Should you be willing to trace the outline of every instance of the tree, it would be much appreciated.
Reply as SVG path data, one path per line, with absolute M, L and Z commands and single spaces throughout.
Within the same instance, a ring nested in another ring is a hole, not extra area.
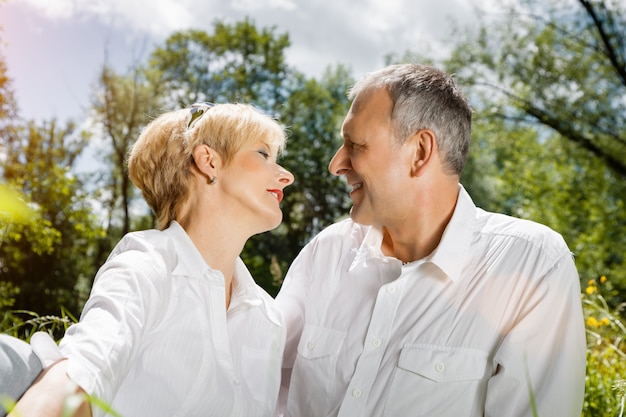
M 17 119 L 17 105 L 11 83 L 7 73 L 7 68 L 3 56 L 0 55 L 0 139 L 0 163 L 2 168 L 6 162 L 7 144 L 5 139 L 16 134 L 15 120 Z M 33 213 L 24 202 L 21 194 L 9 187 L 3 182 L 0 186 L 0 226 L 4 225 L 5 229 L 0 232 L 0 249 L 2 248 L 7 225 L 11 223 L 20 223 L 32 220 Z M 4 275 L 0 273 L 0 313 L 13 307 L 15 301 L 15 297 L 19 292 L 19 287 L 5 280 Z M 3 265 L 2 259 L 0 257 L 0 272 Z M 0 324 L 4 320 L 0 317 Z
M 500 117 L 516 123 L 538 124 L 558 132 L 565 138 L 597 156 L 608 166 L 622 177 L 626 176 L 626 102 L 623 98 L 626 94 L 626 4 L 619 0 L 552 0 L 546 3 L 535 0 L 523 0 L 522 9 L 512 6 L 504 19 L 485 20 L 478 34 L 457 46 L 448 66 L 461 80 L 488 95 L 491 117 Z
M 287 34 L 277 35 L 274 28 L 257 29 L 252 21 L 246 19 L 231 25 L 217 20 L 214 26 L 214 33 L 210 35 L 203 31 L 193 30 L 175 33 L 167 39 L 164 46 L 156 49 L 153 53 L 149 65 L 163 74 L 166 89 L 170 92 L 170 107 L 185 107 L 197 101 L 224 102 L 244 102 L 254 104 L 267 111 L 277 111 L 288 96 L 289 90 L 285 88 L 285 83 L 289 76 L 289 69 L 285 61 L 284 51 L 289 45 L 289 38 Z
M 60 128 L 54 120 L 37 125 L 33 122 L 4 138 L 5 159 L 2 168 L 2 176 L 9 185 L 20 191 L 35 213 L 32 221 L 18 222 L 5 218 L 0 220 L 2 235 L 0 250 L 0 280 L 12 283 L 21 290 L 15 297 L 15 308 L 31 310 L 43 314 L 58 314 L 61 305 L 76 315 L 86 298 L 88 287 L 95 272 L 89 260 L 92 243 L 100 232 L 91 211 L 89 196 L 84 193 L 81 179 L 72 174 L 71 169 L 76 159 L 81 153 L 88 139 L 84 133 L 77 131 L 72 123 Z
M 118 240 L 132 229 L 130 207 L 136 192 L 127 174 L 126 159 L 131 147 L 146 124 L 161 111 L 162 82 L 158 72 L 137 66 L 131 67 L 127 74 L 123 75 L 118 74 L 105 65 L 100 72 L 99 82 L 96 88 L 92 108 L 97 129 L 108 144 L 108 149 L 105 153 L 109 168 L 100 180 L 98 199 L 105 206 L 106 218 L 106 236 L 99 241 L 98 249 L 93 263 L 100 265 Z
M 0 137 L 6 137 L 12 134 L 15 128 L 14 122 L 17 118 L 18 109 L 11 83 L 7 73 L 7 68 L 3 56 L 0 54 Z M 0 151 L 4 145 L 0 142 Z

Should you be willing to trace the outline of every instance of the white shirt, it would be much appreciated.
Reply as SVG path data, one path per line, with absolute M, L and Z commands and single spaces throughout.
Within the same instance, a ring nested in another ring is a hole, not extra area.
M 380 230 L 356 224 L 349 219 L 329 227 L 308 244 L 291 266 L 277 300 L 288 325 L 284 367 L 292 369 L 286 414 L 295 417 L 334 416 L 350 417 L 365 416 L 427 417 L 532 416 L 529 397 L 530 385 L 540 416 L 579 416 L 582 409 L 585 380 L 585 333 L 580 296 L 580 284 L 571 254 L 561 236 L 542 225 L 478 209 L 461 186 L 459 198 L 452 218 L 437 249 L 426 258 L 403 266 L 402 262 L 381 252 L 382 234 Z
M 222 273 L 208 267 L 190 239 L 180 225 L 175 222 L 165 231 L 153 230 L 131 233 L 122 239 L 99 271 L 79 323 L 70 327 L 60 345 L 61 353 L 68 358 L 68 376 L 88 393 L 101 399 L 124 417 L 223 416 L 274 416 L 280 381 L 280 370 L 285 336 L 281 318 L 272 298 L 255 283 L 241 260 L 237 261 L 233 292 L 228 312 L 225 306 L 225 283 Z M 94 417 L 105 414 L 97 407 L 93 406 Z

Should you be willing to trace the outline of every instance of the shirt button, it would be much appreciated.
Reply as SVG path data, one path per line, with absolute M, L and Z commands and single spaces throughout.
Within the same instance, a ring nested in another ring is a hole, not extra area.
M 435 371 L 439 373 L 443 372 L 445 368 L 445 365 L 442 363 L 439 363 L 435 364 Z
M 236 386 L 236 387 L 240 386 L 240 380 L 238 379 L 234 379 L 233 382 L 234 386 Z
M 307 348 L 310 350 L 313 350 L 315 346 L 315 343 L 313 341 L 309 341 L 307 344 Z
M 375 347 L 379 347 L 381 344 L 381 339 L 378 338 L 374 338 L 371 342 L 372 346 Z
M 391 294 L 395 293 L 396 289 L 394 286 L 390 286 L 386 287 L 386 289 L 387 293 Z
M 353 397 L 357 398 L 361 397 L 362 393 L 362 391 L 358 389 L 354 389 L 352 392 Z

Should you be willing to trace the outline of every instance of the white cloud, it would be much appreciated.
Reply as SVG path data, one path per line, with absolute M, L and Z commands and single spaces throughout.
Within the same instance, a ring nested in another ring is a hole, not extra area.
M 116 67 L 124 71 L 124 62 L 129 62 L 160 44 L 174 31 L 192 28 L 211 32 L 216 19 L 232 23 L 248 17 L 260 28 L 274 27 L 277 34 L 288 33 L 292 44 L 286 51 L 288 63 L 310 76 L 318 76 L 329 65 L 342 64 L 351 68 L 355 76 L 382 67 L 385 54 L 395 53 L 401 54 L 408 50 L 422 54 L 443 54 L 453 46 L 446 38 L 450 33 L 449 19 L 454 18 L 462 25 L 474 22 L 473 7 L 478 4 L 490 11 L 501 7 L 498 0 L 366 0 L 351 2 L 339 0 L 125 0 L 13 0 L 0 7 L 14 10 L 25 22 L 13 26 L 0 14 L 0 22 L 14 32 L 3 34 L 3 38 L 18 46 L 8 53 L 9 67 L 17 81 L 18 96 L 25 97 L 20 104 L 23 109 L 42 108 L 41 93 L 44 88 L 52 109 L 61 117 L 67 112 L 75 115 L 76 102 L 82 102 L 82 108 L 88 106 L 88 86 L 102 63 L 103 49 L 117 63 Z M 69 90 L 74 101 L 71 105 L 63 104 Z M 47 80 L 40 75 L 45 62 Z M 22 54 L 27 49 L 33 53 Z
M 385 53 L 417 47 L 424 42 L 433 42 L 445 34 L 449 16 L 464 20 L 469 19 L 469 6 L 462 0 L 415 1 L 411 0 L 368 0 L 357 3 L 333 0 L 235 0 L 231 2 L 216 0 L 153 0 L 149 2 L 142 0 L 21 0 L 51 19 L 97 19 L 120 30 L 161 40 L 174 31 L 192 27 L 209 30 L 216 19 L 235 21 L 249 16 L 260 25 L 275 26 L 280 32 L 286 31 L 291 35 L 294 47 L 303 49 L 292 56 L 303 56 L 304 49 L 326 61 L 343 56 L 361 61 L 372 61 L 370 57 L 381 58 Z M 474 3 L 493 3 L 494 0 L 475 0 Z
M 72 1 L 58 1 L 36 0 L 25 0 L 24 3 L 29 5 L 50 19 L 66 19 L 72 17 L 74 14 L 74 6 Z
M 232 9 L 240 11 L 244 13 L 248 13 L 267 8 L 276 9 L 293 10 L 297 8 L 296 2 L 293 0 L 232 0 Z
M 92 0 L 88 1 L 74 0 L 22 0 L 24 4 L 28 4 L 35 11 L 52 20 L 82 20 L 95 19 L 118 28 L 139 33 L 146 33 L 157 35 L 185 28 L 194 24 L 199 17 L 196 10 L 199 3 L 206 5 L 208 1 L 190 1 L 152 0 L 148 2 L 144 0 Z

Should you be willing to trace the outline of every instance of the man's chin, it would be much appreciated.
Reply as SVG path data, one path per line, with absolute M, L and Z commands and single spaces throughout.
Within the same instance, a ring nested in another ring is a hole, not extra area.
M 372 219 L 368 216 L 365 215 L 353 206 L 350 210 L 350 218 L 356 223 L 358 223 L 365 226 L 371 226 L 373 223 Z

